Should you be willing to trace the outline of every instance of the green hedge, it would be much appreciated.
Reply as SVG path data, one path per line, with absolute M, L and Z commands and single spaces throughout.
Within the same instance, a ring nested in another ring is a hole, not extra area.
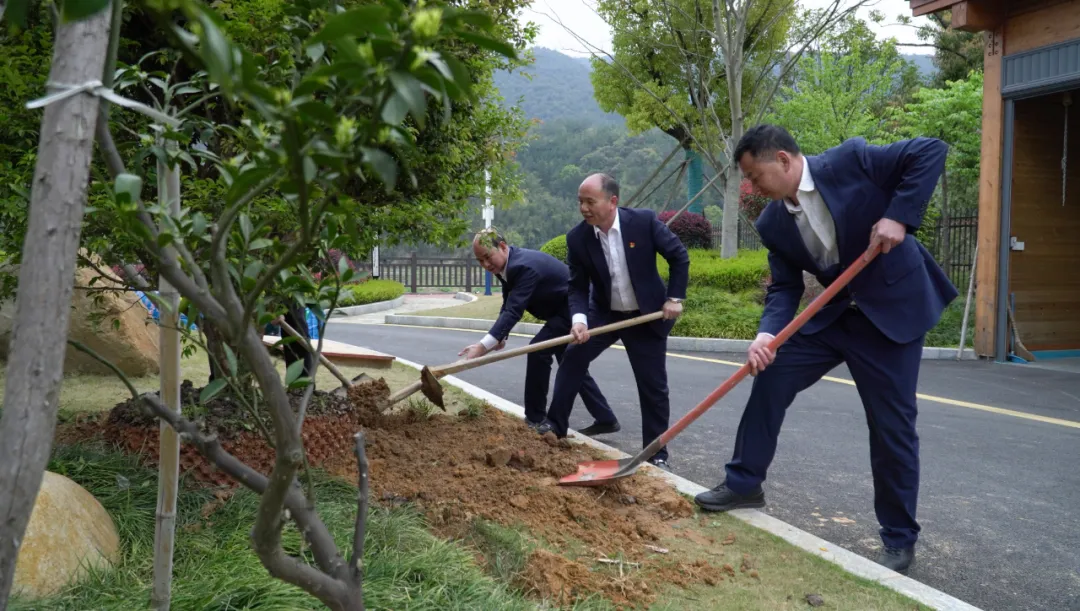
M 541 247 L 541 251 L 551 255 L 563 262 L 567 261 L 567 254 L 566 235 L 560 235 L 550 240 Z
M 735 258 L 721 259 L 718 251 L 709 249 L 689 249 L 690 262 L 689 277 L 689 287 L 711 287 L 737 293 L 742 291 L 762 289 L 764 280 L 769 274 L 766 250 L 740 250 Z M 668 263 L 658 254 L 657 265 L 661 276 L 667 283 L 669 276 Z
M 402 295 L 405 289 L 401 283 L 392 280 L 382 279 L 367 281 L 347 287 L 343 290 L 339 303 L 339 307 L 348 307 L 392 300 Z
M 758 326 L 763 310 L 760 290 L 749 290 L 733 293 L 723 289 L 704 286 L 689 286 L 688 293 L 683 312 L 672 329 L 671 336 L 735 339 L 752 339 L 756 337 Z

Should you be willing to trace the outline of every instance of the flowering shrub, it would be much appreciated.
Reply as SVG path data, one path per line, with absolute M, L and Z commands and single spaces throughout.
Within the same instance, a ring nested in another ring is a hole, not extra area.
M 686 248 L 709 248 L 711 244 L 712 226 L 702 214 L 683 212 L 673 221 L 669 227 L 682 242 Z M 666 223 L 671 217 L 675 215 L 675 211 L 665 211 L 658 215 L 659 220 Z
M 740 183 L 740 194 L 739 203 L 740 209 L 752 223 L 756 220 L 770 200 L 766 197 L 754 192 L 751 182 L 745 179 Z

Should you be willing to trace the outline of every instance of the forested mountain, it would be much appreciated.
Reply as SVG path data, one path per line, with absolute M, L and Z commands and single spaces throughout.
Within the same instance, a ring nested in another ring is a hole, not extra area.
M 496 210 L 495 225 L 504 230 L 512 241 L 523 246 L 537 248 L 551 238 L 563 233 L 580 221 L 576 199 L 577 187 L 587 174 L 599 171 L 609 172 L 620 181 L 624 200 L 634 193 L 676 144 L 672 138 L 655 129 L 638 136 L 630 136 L 620 115 L 603 112 L 595 100 L 589 76 L 591 70 L 588 58 L 572 57 L 550 49 L 533 48 L 535 62 L 522 71 L 496 73 L 496 83 L 507 105 L 519 105 L 527 117 L 538 120 L 517 157 L 524 177 L 525 199 L 519 202 L 510 202 Z M 675 186 L 674 177 L 643 203 L 650 208 L 662 209 L 674 190 L 669 208 L 679 208 L 686 200 L 685 179 Z M 925 78 L 931 76 L 934 70 L 930 55 L 912 55 L 904 57 L 915 64 Z M 719 204 L 719 197 L 710 192 L 704 199 L 705 206 Z M 671 170 L 682 157 L 680 153 L 668 166 Z M 473 224 L 483 225 L 478 212 Z M 713 174 L 706 166 L 705 181 Z

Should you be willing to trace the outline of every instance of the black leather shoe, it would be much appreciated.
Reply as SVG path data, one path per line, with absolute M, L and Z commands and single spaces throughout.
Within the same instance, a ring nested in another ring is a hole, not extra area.
M 727 488 L 725 482 L 710 490 L 699 494 L 694 499 L 696 504 L 706 511 L 724 512 L 740 508 L 759 508 L 765 505 L 764 493 L 760 487 L 754 492 L 748 495 L 740 495 Z
M 667 460 L 662 458 L 650 458 L 647 462 L 665 471 L 670 472 L 670 468 Z
M 906 573 L 909 568 L 914 562 L 915 554 L 914 547 L 900 548 L 885 546 L 878 556 L 878 563 L 890 569 L 900 573 Z
M 560 436 L 554 432 L 554 426 L 550 421 L 546 421 L 541 424 L 535 428 L 536 432 L 542 436 L 550 432 L 554 434 L 559 438 L 565 438 L 565 435 Z
M 591 425 L 577 432 L 583 435 L 589 436 L 614 433 L 621 430 L 621 424 L 617 421 L 610 423 L 603 423 L 595 422 Z

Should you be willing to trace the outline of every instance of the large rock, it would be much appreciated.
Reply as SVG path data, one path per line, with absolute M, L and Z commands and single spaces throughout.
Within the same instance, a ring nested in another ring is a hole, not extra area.
M 120 542 L 115 523 L 99 502 L 89 492 L 67 477 L 46 471 L 17 559 L 14 581 L 14 593 L 29 599 L 46 597 L 73 583 L 85 574 L 87 565 L 96 570 L 110 568 L 119 560 Z
M 113 276 L 103 277 L 91 268 L 79 268 L 76 273 L 70 316 L 68 338 L 82 343 L 113 363 L 128 376 L 136 377 L 159 373 L 159 360 L 158 328 L 134 292 L 89 290 L 118 286 L 118 280 Z M 69 346 L 66 351 L 64 373 L 87 373 L 114 375 L 109 369 L 96 360 Z M 0 358 L 7 358 L 16 310 L 14 300 L 0 306 Z

